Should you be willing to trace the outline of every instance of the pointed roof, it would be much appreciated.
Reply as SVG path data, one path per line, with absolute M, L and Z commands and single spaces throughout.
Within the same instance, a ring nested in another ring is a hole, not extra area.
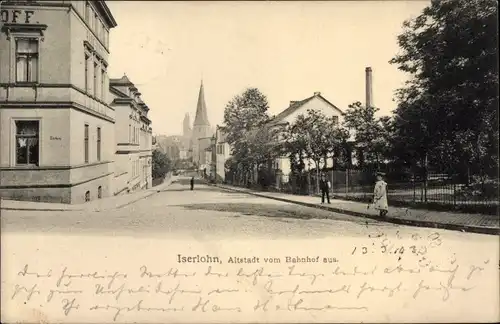
M 197 105 L 196 116 L 195 115 L 194 125 L 210 125 L 208 118 L 206 105 L 204 95 L 204 90 L 203 81 L 201 81 Z
M 343 113 L 341 109 L 340 109 L 325 98 L 322 96 L 320 92 L 315 92 L 313 96 L 307 98 L 300 101 L 292 101 L 290 102 L 290 106 L 280 113 L 271 119 L 270 124 L 277 124 L 283 121 L 285 118 L 293 113 L 298 110 L 311 100 L 315 98 L 319 98 L 326 102 L 329 105 L 340 113 L 342 114 Z

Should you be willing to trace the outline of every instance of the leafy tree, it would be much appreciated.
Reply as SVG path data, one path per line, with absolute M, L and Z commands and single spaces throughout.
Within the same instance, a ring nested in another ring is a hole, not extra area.
M 230 101 L 227 104 L 224 111 L 224 122 L 221 128 L 227 135 L 226 141 L 232 145 L 238 141 L 243 133 L 249 132 L 253 128 L 262 126 L 269 121 L 269 117 L 268 113 L 269 105 L 266 96 L 260 92 L 257 88 L 248 88 L 241 94 L 236 96 Z
M 233 159 L 237 162 L 238 175 L 247 178 L 249 174 L 255 166 L 262 162 L 263 158 L 269 154 L 265 152 L 269 147 L 267 146 L 263 147 L 262 145 L 270 133 L 266 131 L 263 135 L 258 133 L 269 120 L 268 110 L 269 106 L 266 96 L 260 92 L 257 88 L 248 88 L 241 94 L 236 96 L 226 105 L 224 113 L 224 122 L 221 130 L 226 133 L 226 140 L 231 146 Z
M 297 170 L 304 170 L 304 158 L 313 161 L 315 165 L 317 174 L 316 181 L 317 188 L 319 188 L 319 175 L 322 159 L 325 167 L 327 159 L 333 157 L 341 152 L 347 139 L 348 133 L 341 128 L 333 118 L 327 117 L 319 111 L 309 109 L 306 114 L 299 115 L 294 122 L 288 126 L 285 144 L 285 150 L 287 150 L 293 166 Z
M 494 0 L 457 0 L 439 1 L 433 0 L 417 18 L 404 22 L 403 32 L 397 39 L 402 51 L 389 62 L 413 77 L 398 93 L 399 105 L 395 112 L 394 125 L 398 140 L 395 144 L 398 159 L 413 165 L 417 161 L 426 161 L 442 170 L 467 171 L 479 174 L 496 173 L 498 169 L 498 62 L 498 33 L 497 29 L 498 11 L 498 2 Z
M 154 150 L 152 153 L 152 177 L 153 179 L 164 178 L 166 174 L 170 171 L 172 164 L 170 160 L 166 154 L 158 150 Z
M 354 146 L 358 153 L 360 168 L 368 164 L 375 164 L 377 167 L 384 162 L 388 154 L 390 146 L 390 133 L 389 133 L 391 122 L 387 117 L 377 118 L 375 115 L 379 109 L 372 106 L 365 107 L 359 101 L 349 105 L 344 115 L 344 126 L 349 129 L 354 133 Z

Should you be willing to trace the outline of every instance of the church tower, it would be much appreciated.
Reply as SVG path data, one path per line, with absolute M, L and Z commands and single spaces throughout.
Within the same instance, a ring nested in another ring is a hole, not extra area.
M 192 133 L 192 137 L 193 161 L 200 165 L 204 160 L 204 150 L 206 145 L 207 139 L 212 136 L 211 131 L 211 127 L 208 118 L 207 110 L 204 95 L 204 88 L 203 81 L 201 81 L 199 92 L 196 113 Z
M 191 126 L 189 113 L 186 113 L 183 122 L 183 137 L 190 138 L 191 138 Z

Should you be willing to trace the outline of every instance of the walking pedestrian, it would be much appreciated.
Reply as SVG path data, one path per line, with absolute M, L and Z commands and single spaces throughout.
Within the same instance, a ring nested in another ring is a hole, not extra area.
M 327 199 L 328 204 L 330 204 L 330 200 L 329 195 L 330 184 L 329 182 L 326 178 L 325 174 L 322 174 L 321 177 L 320 184 L 319 182 L 322 198 L 321 203 L 323 204 L 325 200 L 325 194 Z
M 190 184 L 190 190 L 193 190 L 194 188 L 194 177 L 191 177 Z
M 375 210 L 379 210 L 381 218 L 386 216 L 388 212 L 387 189 L 387 184 L 383 179 L 384 173 L 380 172 L 377 172 L 376 177 L 377 179 L 374 190 L 374 198 L 373 202 Z

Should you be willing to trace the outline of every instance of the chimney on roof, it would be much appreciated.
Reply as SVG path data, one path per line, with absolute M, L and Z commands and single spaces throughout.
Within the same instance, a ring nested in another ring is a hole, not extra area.
M 318 96 L 321 95 L 321 92 L 314 92 L 314 96 Z
M 365 72 L 365 76 L 366 80 L 365 81 L 366 93 L 365 106 L 368 107 L 372 107 L 373 103 L 372 83 L 372 71 L 371 67 L 366 67 Z
M 297 103 L 297 101 L 290 101 L 290 106 L 291 106 Z

